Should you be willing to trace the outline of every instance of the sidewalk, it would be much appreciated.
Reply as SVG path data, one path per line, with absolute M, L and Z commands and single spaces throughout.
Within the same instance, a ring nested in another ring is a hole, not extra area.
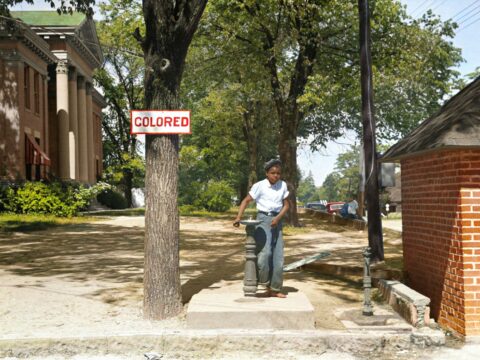
M 315 309 L 315 330 L 298 332 L 274 331 L 261 332 L 241 331 L 195 331 L 186 329 L 184 314 L 176 318 L 158 322 L 147 321 L 142 319 L 143 217 L 117 217 L 89 224 L 59 228 L 33 233 L 2 234 L 0 241 L 0 357 L 12 356 L 96 353 L 131 353 L 140 354 L 159 348 L 167 354 L 182 351 L 192 358 L 199 354 L 211 358 L 235 349 L 247 349 L 248 355 L 255 348 L 270 353 L 275 350 L 293 351 L 295 359 L 299 351 L 306 356 L 339 349 L 360 354 L 365 353 L 411 349 L 410 332 L 367 332 L 360 329 L 348 331 L 334 313 L 354 307 L 361 309 L 362 300 L 361 279 L 357 276 L 338 277 L 300 270 L 285 274 L 285 288 L 286 292 L 301 291 L 308 297 Z M 180 260 L 183 301 L 187 305 L 192 296 L 208 286 L 234 283 L 243 280 L 244 250 L 244 228 L 234 229 L 229 220 L 209 220 L 198 218 L 182 218 Z M 306 218 L 307 228 L 290 235 L 286 230 L 285 264 L 328 250 L 332 255 L 325 261 L 336 266 L 346 267 L 362 265 L 361 253 L 367 242 L 366 233 L 327 225 L 324 230 L 315 229 L 314 223 Z M 385 255 L 393 264 L 401 258 L 399 233 L 387 232 L 385 238 Z

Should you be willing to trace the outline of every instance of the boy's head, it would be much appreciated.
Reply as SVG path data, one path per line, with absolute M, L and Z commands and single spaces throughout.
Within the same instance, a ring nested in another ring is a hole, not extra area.
M 271 184 L 274 184 L 280 180 L 281 176 L 281 170 L 282 164 L 280 160 L 278 159 L 273 159 L 265 163 L 264 168 L 265 169 L 267 178 Z

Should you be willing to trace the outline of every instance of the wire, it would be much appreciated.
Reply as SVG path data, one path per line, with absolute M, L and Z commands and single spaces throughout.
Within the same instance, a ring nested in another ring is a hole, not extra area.
M 477 12 L 465 19 L 461 22 L 458 24 L 460 25 L 464 24 L 469 20 L 474 17 L 478 14 L 480 14 L 480 10 L 477 11 Z M 480 9 L 480 4 L 479 7 Z
M 432 10 L 432 12 L 439 8 L 441 6 L 445 3 L 446 3 L 447 0 L 442 1 L 440 4 L 439 4 L 430 10 Z
M 417 9 L 423 8 L 423 5 L 426 4 L 425 8 L 422 10 L 421 10 L 419 14 L 422 12 L 426 12 L 424 11 L 427 10 L 430 6 L 434 4 L 435 0 L 426 0 L 428 1 L 424 1 L 424 3 L 419 7 Z M 413 14 L 411 15 L 413 15 L 415 11 L 411 13 Z
M 426 0 L 424 1 L 417 6 L 411 13 L 412 17 L 414 13 L 422 7 L 423 7 L 423 5 L 429 1 L 431 0 Z
M 471 11 L 463 15 L 455 21 L 458 23 L 463 23 L 469 19 L 473 16 L 477 14 L 478 14 L 478 10 L 475 14 L 471 15 L 474 10 L 480 9 L 480 3 L 479 5 L 472 9 L 471 10 Z M 472 16 L 469 16 L 470 15 Z M 465 18 L 466 17 L 468 18 Z
M 457 34 L 462 31 L 466 29 L 472 25 L 480 21 L 480 17 L 478 18 L 472 22 L 468 24 L 463 27 L 458 31 L 457 30 Z
M 451 17 L 451 19 L 453 19 L 459 15 L 461 14 L 472 6 L 479 2 L 480 0 L 476 0 L 474 1 L 469 5 L 464 8 Z

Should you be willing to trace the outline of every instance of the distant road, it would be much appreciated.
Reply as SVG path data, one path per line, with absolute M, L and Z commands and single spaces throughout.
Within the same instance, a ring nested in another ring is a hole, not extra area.
M 393 219 L 389 220 L 385 219 L 382 219 L 382 225 L 385 229 L 386 228 L 402 232 L 402 220 L 400 219 Z

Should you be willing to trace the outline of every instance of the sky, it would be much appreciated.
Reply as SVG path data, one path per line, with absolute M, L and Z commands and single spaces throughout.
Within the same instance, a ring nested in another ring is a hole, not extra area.
M 421 17 L 428 9 L 432 9 L 435 14 L 439 15 L 443 21 L 451 18 L 459 24 L 457 34 L 453 40 L 455 46 L 462 49 L 462 55 L 465 60 L 457 69 L 463 76 L 472 72 L 480 65 L 480 50 L 479 41 L 477 37 L 480 32 L 480 0 L 401 0 L 402 3 L 407 6 L 407 13 L 411 16 L 415 18 Z M 311 172 L 315 181 L 316 186 L 321 186 L 326 176 L 334 170 L 335 161 L 339 153 L 346 152 L 349 148 L 350 144 L 354 143 L 356 139 L 354 134 L 347 134 L 346 137 L 339 139 L 335 142 L 329 142 L 325 149 L 312 153 L 307 146 L 299 147 L 297 161 L 302 172 L 306 177 Z M 375 79 L 373 79 L 374 85 L 375 87 Z
M 403 4 L 407 6 L 407 13 L 412 17 L 417 18 L 430 9 L 444 20 L 451 18 L 460 25 L 456 32 L 457 34 L 453 40 L 454 45 L 462 49 L 462 55 L 465 60 L 457 69 L 463 76 L 472 72 L 480 65 L 480 48 L 477 37 L 480 32 L 480 0 L 400 0 Z M 312 174 L 315 181 L 315 186 L 321 186 L 326 176 L 334 170 L 335 162 L 338 154 L 347 151 L 351 145 L 358 140 L 353 133 L 347 133 L 344 137 L 328 143 L 325 149 L 313 152 L 309 149 L 308 145 L 303 145 L 298 148 L 297 159 L 298 165 L 304 176 Z M 34 6 L 23 3 L 18 4 L 14 9 L 17 10 L 50 10 L 49 5 L 43 1 L 36 0 Z

